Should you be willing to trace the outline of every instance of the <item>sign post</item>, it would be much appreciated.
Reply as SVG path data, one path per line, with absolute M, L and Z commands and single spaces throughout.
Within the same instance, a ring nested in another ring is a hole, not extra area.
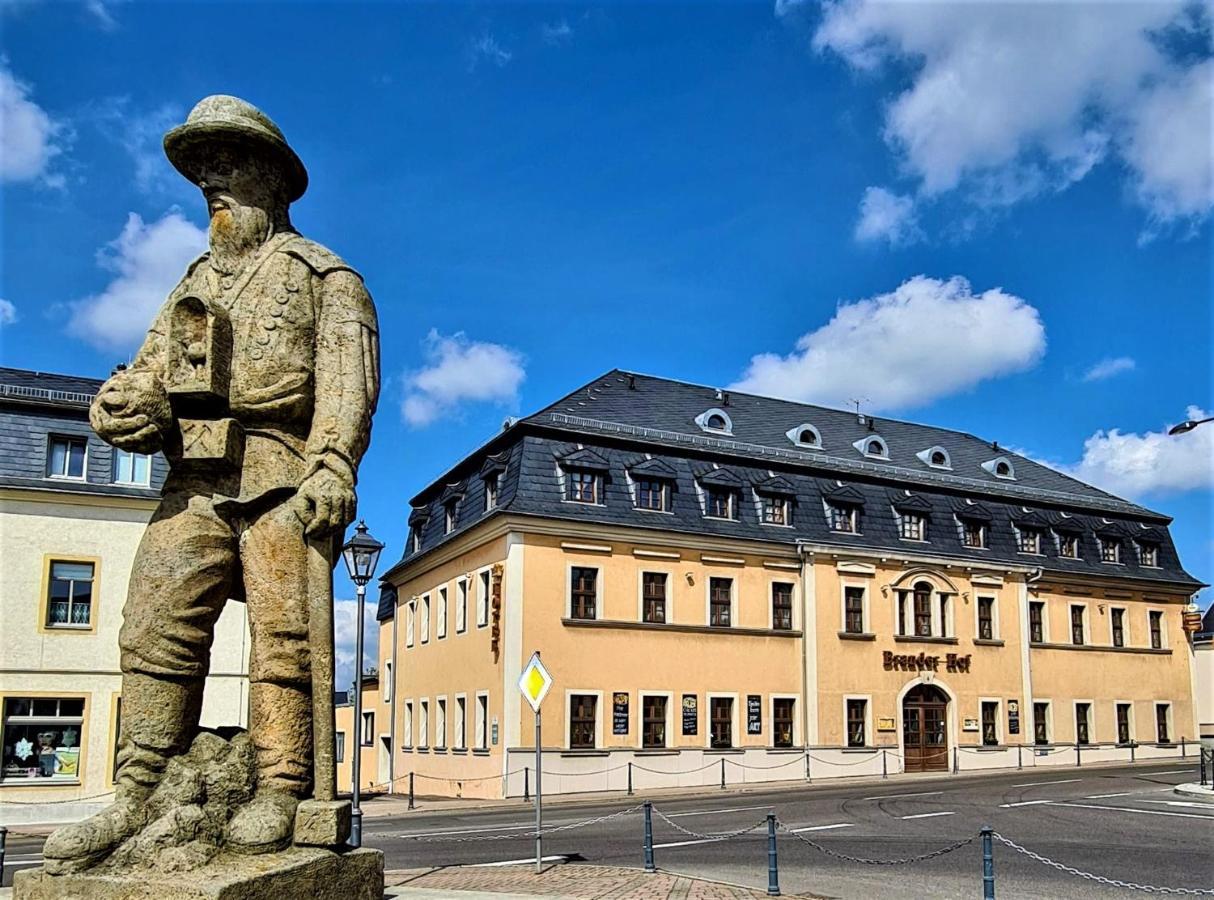
M 541 662 L 539 651 L 535 651 L 527 665 L 522 672 L 518 683 L 519 689 L 533 709 L 535 716 L 535 773 L 535 801 L 536 821 L 535 832 L 536 873 L 541 872 L 542 858 L 542 754 L 541 731 L 541 705 L 552 684 L 552 678 Z

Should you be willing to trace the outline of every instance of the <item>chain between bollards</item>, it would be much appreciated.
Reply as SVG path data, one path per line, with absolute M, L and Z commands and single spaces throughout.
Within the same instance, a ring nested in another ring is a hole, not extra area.
M 981 828 L 983 863 L 983 900 L 995 900 L 995 883 L 992 838 L 992 829 L 989 825 Z
M 408 805 L 407 810 L 415 810 L 414 778 L 414 773 L 410 771 L 409 776 Z
M 644 804 L 644 872 L 650 874 L 656 873 L 654 858 L 652 823 L 652 803 L 647 800 Z
M 778 868 L 776 834 L 776 819 L 774 813 L 767 813 L 768 862 L 768 877 L 767 896 L 780 896 L 778 877 Z

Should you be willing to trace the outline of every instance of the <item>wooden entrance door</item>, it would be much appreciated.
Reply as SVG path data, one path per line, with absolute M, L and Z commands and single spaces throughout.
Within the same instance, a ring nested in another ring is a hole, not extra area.
M 907 694 L 903 702 L 903 730 L 905 761 L 905 772 L 947 771 L 949 750 L 947 732 L 947 716 L 948 698 L 940 689 L 930 685 L 918 685 Z

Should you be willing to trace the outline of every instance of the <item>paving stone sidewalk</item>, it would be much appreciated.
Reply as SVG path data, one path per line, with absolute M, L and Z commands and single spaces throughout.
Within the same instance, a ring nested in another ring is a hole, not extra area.
M 457 867 L 433 869 L 390 870 L 384 874 L 388 897 L 417 898 L 448 896 L 452 898 L 477 896 L 558 898 L 562 900 L 756 900 L 767 896 L 765 890 L 757 890 L 661 872 L 648 875 L 638 869 L 606 866 L 557 864 L 547 867 L 537 875 L 529 865 L 491 868 Z M 784 896 L 810 897 L 804 894 L 785 894 Z M 460 896 L 456 891 L 469 893 Z

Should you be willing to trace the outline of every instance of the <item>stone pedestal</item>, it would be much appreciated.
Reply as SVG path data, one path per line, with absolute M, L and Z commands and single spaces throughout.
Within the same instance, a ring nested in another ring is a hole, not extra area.
M 152 872 L 87 872 L 70 875 L 47 875 L 42 868 L 19 871 L 15 874 L 13 900 L 223 900 L 290 900 L 297 897 L 318 900 L 382 900 L 384 892 L 383 853 L 366 848 L 339 853 L 317 848 L 294 848 L 281 852 L 256 857 L 222 853 L 201 868 L 175 875 Z

